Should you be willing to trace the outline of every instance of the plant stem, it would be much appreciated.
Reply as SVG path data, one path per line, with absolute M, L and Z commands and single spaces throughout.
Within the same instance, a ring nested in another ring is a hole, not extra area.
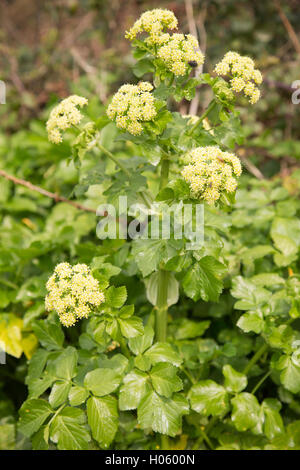
M 168 308 L 167 303 L 168 285 L 167 280 L 168 280 L 167 276 L 167 272 L 163 270 L 158 270 L 158 286 L 156 306 L 157 307 L 156 314 L 156 341 L 165 342 L 167 337 L 167 310 Z
M 251 369 L 265 352 L 266 352 L 269 346 L 265 343 L 266 344 L 263 344 L 253 356 L 243 371 L 243 374 L 247 375 Z
M 262 378 L 255 386 L 251 392 L 251 394 L 255 394 L 256 392 L 262 384 L 269 376 L 271 373 L 271 371 L 268 371 Z
M 208 107 L 205 112 L 201 115 L 197 121 L 187 134 L 190 136 L 191 135 L 192 135 L 197 128 L 206 117 L 212 110 L 216 105 L 217 104 L 215 100 L 213 100 Z
M 162 434 L 161 437 L 161 450 L 168 450 L 169 448 L 169 443 L 168 436 Z
M 130 359 L 131 355 L 129 350 L 127 346 L 125 340 L 124 342 L 124 338 L 121 338 L 120 341 L 120 347 L 123 354 L 127 359 Z
M 168 182 L 169 170 L 169 159 L 165 158 L 164 157 L 161 161 L 161 172 L 160 185 L 160 189 L 162 189 L 166 186 Z
M 122 162 L 118 159 L 109 151 L 98 142 L 97 145 L 100 150 L 113 161 L 116 165 L 120 167 L 124 173 L 129 177 L 127 178 L 131 178 L 131 175 L 128 169 L 124 166 Z

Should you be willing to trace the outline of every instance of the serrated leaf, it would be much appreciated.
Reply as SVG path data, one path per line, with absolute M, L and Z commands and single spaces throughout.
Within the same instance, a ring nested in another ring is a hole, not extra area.
M 109 396 L 104 398 L 92 397 L 88 399 L 87 406 L 88 422 L 91 429 L 93 438 L 99 443 L 102 448 L 107 449 L 112 442 L 118 429 L 118 421 L 117 400 L 113 397 Z
M 88 391 L 83 387 L 82 387 L 75 385 L 70 390 L 68 396 L 69 401 L 72 407 L 73 406 L 78 406 L 85 402 L 89 395 Z
M 229 407 L 228 394 L 224 387 L 211 380 L 204 380 L 192 386 L 189 392 L 188 396 L 191 404 L 191 408 L 195 411 L 205 416 L 216 416 L 225 414 Z
M 197 322 L 187 319 L 183 319 L 179 325 L 176 329 L 175 334 L 176 339 L 180 339 L 180 340 L 192 338 L 195 338 L 199 336 L 202 336 L 205 331 L 209 328 L 210 324 L 210 321 L 206 320 L 207 321 L 201 321 Z
M 244 392 L 232 398 L 231 403 L 233 407 L 232 416 L 232 420 L 235 426 L 238 431 L 243 432 L 247 430 L 255 427 L 258 423 L 260 419 L 260 407 L 258 402 L 255 396 L 246 392 Z
M 136 355 L 142 354 L 144 351 L 148 349 L 152 345 L 154 336 L 154 332 L 151 326 L 145 326 L 143 335 L 138 336 L 134 338 L 129 339 L 128 345 L 132 352 Z
M 143 323 L 142 319 L 141 319 L 137 317 L 133 316 L 131 317 L 126 319 L 118 318 L 118 323 L 119 323 L 122 335 L 126 337 L 127 338 L 133 338 L 137 336 L 142 335 L 144 330 Z
M 177 375 L 177 368 L 169 363 L 159 363 L 154 365 L 150 372 L 151 379 L 154 390 L 161 395 L 167 397 L 167 398 L 171 397 L 173 393 L 180 391 L 183 387 L 182 381 Z
M 220 280 L 221 274 L 224 270 L 224 266 L 211 256 L 205 256 L 195 263 L 192 268 L 189 269 L 183 280 L 182 285 L 186 294 L 195 301 L 202 299 L 205 301 L 218 301 L 219 296 L 222 291 L 223 287 L 222 281 Z
M 50 362 L 47 368 L 49 374 L 59 379 L 71 380 L 76 374 L 77 363 L 78 355 L 77 350 L 73 347 L 69 346 L 61 352 L 56 359 Z
M 28 400 L 24 402 L 20 410 L 20 414 L 19 429 L 21 433 L 28 437 L 37 432 L 42 425 L 45 421 L 53 412 L 53 411 L 50 405 L 47 401 L 33 398 Z
M 238 393 L 242 391 L 242 390 L 246 388 L 248 382 L 247 380 L 247 376 L 235 370 L 232 366 L 228 364 L 223 367 L 223 374 L 225 378 L 225 382 L 224 385 L 227 390 L 231 392 Z
M 84 386 L 94 394 L 97 396 L 104 396 L 109 394 L 118 388 L 122 378 L 120 374 L 119 374 L 114 370 L 103 368 L 99 368 L 87 373 L 84 380 Z
M 89 433 L 84 425 L 85 421 L 85 415 L 83 411 L 77 408 L 66 407 L 53 420 L 50 427 L 50 439 L 57 444 L 59 450 L 88 450 L 88 444 L 91 438 Z
M 187 413 L 188 408 L 186 404 L 180 401 L 176 401 L 176 399 L 172 399 L 159 396 L 155 391 L 150 391 L 142 400 L 138 408 L 138 422 L 143 429 L 151 429 L 156 432 L 174 437 L 181 432 L 181 427 L 182 415 Z
M 117 287 L 112 286 L 106 291 L 105 296 L 106 303 L 110 306 L 114 308 L 121 308 L 126 301 L 127 297 L 127 291 L 125 286 Z
M 262 332 L 264 328 L 264 320 L 261 313 L 248 312 L 241 316 L 237 322 L 237 326 L 247 333 L 252 331 L 258 334 Z
M 151 363 L 155 364 L 159 362 L 168 362 L 178 367 L 179 367 L 182 362 L 182 360 L 178 353 L 174 350 L 170 344 L 161 342 L 157 342 L 144 354 L 146 358 L 150 359 Z
M 49 401 L 50 405 L 54 408 L 56 408 L 62 404 L 67 400 L 69 391 L 70 391 L 71 385 L 70 383 L 62 382 L 56 382 L 53 386 L 51 392 L 49 396 Z
M 264 415 L 264 424 L 263 426 L 264 434 L 271 440 L 284 432 L 284 427 L 282 419 L 279 412 L 281 407 L 281 403 L 275 399 L 270 398 L 264 400 L 262 404 L 262 408 Z
M 64 335 L 61 326 L 56 323 L 42 320 L 38 320 L 33 323 L 33 330 L 43 347 L 50 350 L 56 350 L 61 349 L 64 339 Z
M 125 376 L 123 380 L 123 384 L 120 390 L 119 397 L 119 404 L 120 410 L 131 410 L 137 408 L 141 400 L 150 388 L 149 384 L 146 382 L 149 382 L 149 376 L 145 373 L 136 369 Z

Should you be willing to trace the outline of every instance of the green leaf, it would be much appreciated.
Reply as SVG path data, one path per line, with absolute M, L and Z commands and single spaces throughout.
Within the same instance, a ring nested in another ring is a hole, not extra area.
M 152 345 L 154 336 L 154 332 L 151 326 L 146 326 L 144 329 L 144 334 L 131 339 L 130 338 L 128 343 L 129 347 L 134 354 L 137 355 L 141 354 L 146 350 Z
M 90 439 L 90 435 L 84 425 L 85 423 L 85 415 L 83 411 L 77 408 L 66 407 L 55 417 L 50 426 L 50 439 L 57 444 L 59 450 L 87 450 Z
M 237 326 L 247 333 L 252 331 L 258 334 L 262 332 L 264 328 L 264 321 L 261 313 L 259 312 L 256 313 L 252 312 L 248 312 L 241 316 L 238 321 Z
M 37 320 L 32 325 L 34 333 L 35 333 L 43 347 L 50 350 L 57 350 L 62 348 L 63 343 L 64 339 L 64 335 L 61 327 L 59 324 L 49 321 L 41 320 Z
M 126 337 L 127 338 L 133 338 L 137 336 L 142 335 L 144 330 L 143 323 L 142 319 L 135 316 L 133 316 L 127 319 L 118 318 L 118 323 L 119 323 L 122 335 Z
M 53 386 L 51 392 L 49 396 L 49 402 L 53 408 L 55 408 L 59 406 L 67 400 L 71 385 L 70 383 L 62 382 L 56 382 Z
M 268 302 L 272 294 L 267 290 L 258 286 L 249 280 L 244 278 L 238 275 L 232 282 L 233 287 L 231 291 L 232 296 L 236 298 L 241 300 L 235 303 L 234 308 L 242 310 L 254 310 L 258 308 Z
M 69 346 L 61 352 L 56 359 L 50 362 L 47 369 L 50 374 L 55 377 L 60 379 L 71 380 L 76 374 L 76 370 L 78 355 L 77 350 L 73 347 Z
M 14 450 L 15 448 L 15 436 L 16 432 L 14 423 L 10 423 L 6 422 L 8 423 L 0 424 L 0 450 Z
M 178 367 L 179 367 L 182 362 L 182 360 L 179 355 L 172 347 L 170 344 L 161 342 L 156 342 L 150 349 L 146 351 L 145 356 L 150 359 L 152 364 L 155 364 L 159 362 L 168 362 Z
M 284 432 L 284 427 L 282 419 L 279 412 L 281 407 L 281 403 L 276 399 L 268 398 L 263 401 L 262 405 L 262 409 L 264 413 L 264 424 L 263 426 L 264 434 L 271 440 Z
M 223 374 L 225 378 L 225 382 L 224 384 L 226 389 L 230 392 L 238 393 L 242 391 L 242 390 L 246 388 L 248 382 L 247 380 L 247 376 L 242 373 L 239 372 L 234 369 L 229 365 L 225 365 L 223 368 Z
M 54 412 L 49 404 L 49 403 L 44 400 L 38 399 L 29 399 L 23 403 L 20 412 L 19 431 L 26 436 L 29 437 L 33 434 L 38 431 L 47 418 Z
M 68 396 L 69 401 L 71 405 L 72 406 L 76 406 L 80 405 L 85 402 L 89 395 L 88 391 L 83 387 L 82 387 L 75 385 L 70 390 Z
M 120 287 L 116 287 L 112 286 L 106 291 L 105 296 L 106 303 L 111 307 L 116 308 L 121 308 L 126 301 L 127 297 L 127 291 L 125 286 Z
M 32 444 L 33 450 L 48 450 L 49 448 L 49 443 L 48 445 L 49 437 L 49 426 L 45 425 L 47 426 L 42 426 L 37 433 L 35 433 L 32 437 Z
M 123 384 L 120 390 L 119 397 L 119 406 L 121 410 L 131 410 L 137 408 L 141 400 L 144 396 L 150 389 L 149 383 L 149 378 L 148 374 L 136 369 L 135 369 L 125 376 L 123 380 Z
M 176 329 L 175 334 L 176 339 L 180 339 L 180 340 L 192 338 L 195 338 L 199 336 L 202 336 L 205 331 L 209 328 L 211 322 L 209 321 L 201 321 L 197 322 L 187 319 L 183 319 L 180 324 Z
M 151 73 L 155 71 L 155 69 L 152 61 L 148 59 L 142 59 L 137 62 L 134 65 L 132 69 L 134 74 L 137 78 L 140 78 L 147 73 Z
M 88 422 L 91 429 L 93 438 L 99 443 L 102 448 L 106 449 L 112 443 L 118 428 L 118 421 L 117 400 L 113 397 L 109 396 L 104 398 L 92 397 L 88 399 L 87 406 Z
M 104 368 L 99 368 L 87 373 L 84 380 L 84 386 L 94 394 L 97 396 L 104 396 L 109 394 L 118 388 L 122 378 L 116 371 Z
M 180 391 L 183 387 L 182 381 L 177 375 L 177 368 L 169 363 L 157 363 L 151 370 L 150 374 L 153 387 L 156 392 L 168 398 L 171 397 L 174 392 Z
M 191 408 L 195 411 L 205 416 L 216 416 L 225 414 L 229 407 L 228 394 L 224 387 L 211 380 L 203 380 L 197 384 L 193 385 L 189 392 L 188 396 L 191 404 Z
M 233 407 L 232 416 L 232 420 L 237 430 L 243 432 L 254 427 L 259 423 L 260 417 L 260 407 L 258 402 L 255 396 L 246 392 L 244 392 L 232 398 L 231 403 Z
M 158 268 L 160 262 L 164 261 L 165 262 L 177 254 L 176 245 L 174 241 L 170 240 L 145 240 L 141 239 L 133 242 L 132 247 L 132 253 L 139 268 L 143 276 L 146 277 Z
M 285 386 L 286 389 L 293 393 L 300 393 L 300 367 L 294 363 L 292 357 L 285 355 L 279 359 L 277 364 L 277 368 L 281 370 L 280 379 L 281 383 Z
M 183 280 L 182 285 L 186 294 L 195 301 L 202 299 L 205 301 L 209 301 L 209 300 L 217 302 L 222 291 L 223 285 L 220 279 L 221 274 L 224 272 L 224 266 L 214 258 L 210 256 L 205 256 L 195 263 L 192 268 L 189 269 Z
M 170 399 L 160 396 L 154 391 L 150 391 L 142 400 L 138 408 L 138 422 L 143 429 L 151 429 L 156 432 L 174 437 L 181 432 L 181 427 L 182 415 L 187 413 L 188 408 L 187 404 L 180 399 Z

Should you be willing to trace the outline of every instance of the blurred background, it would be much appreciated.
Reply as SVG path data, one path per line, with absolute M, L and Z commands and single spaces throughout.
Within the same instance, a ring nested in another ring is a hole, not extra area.
M 211 72 L 215 63 L 230 49 L 252 56 L 264 74 L 263 99 L 253 108 L 241 108 L 241 113 L 247 113 L 247 142 L 245 152 L 267 177 L 287 170 L 296 163 L 295 159 L 300 158 L 299 125 L 300 105 L 292 104 L 293 82 L 300 79 L 300 37 L 299 33 L 300 15 L 299 1 L 255 0 L 152 0 L 45 0 L 0 0 L 0 79 L 6 83 L 7 89 L 6 105 L 0 105 L 1 129 L 8 135 L 27 127 L 36 119 L 46 119 L 45 108 L 51 104 L 75 91 L 87 97 L 96 96 L 99 104 L 105 104 L 111 95 L 121 83 L 138 80 L 131 74 L 133 59 L 130 53 L 130 43 L 124 37 L 124 33 L 144 10 L 155 8 L 171 8 L 178 18 L 181 31 L 197 35 L 202 49 L 206 55 L 204 70 Z M 188 103 L 183 102 L 178 105 L 182 112 L 198 113 L 205 107 L 209 98 L 200 90 L 198 100 L 190 107 Z

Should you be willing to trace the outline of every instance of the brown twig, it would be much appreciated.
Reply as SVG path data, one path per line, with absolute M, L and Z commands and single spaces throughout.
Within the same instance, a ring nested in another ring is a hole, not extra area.
M 287 31 L 290 39 L 297 53 L 300 54 L 300 43 L 296 33 L 293 27 L 282 9 L 280 4 L 278 0 L 275 0 L 274 3 L 275 6 L 278 11 L 278 12 L 283 24 Z
M 203 53 L 205 53 L 206 47 L 206 31 L 204 25 L 204 21 L 206 14 L 206 9 L 204 9 L 199 15 L 197 19 L 197 24 L 194 17 L 193 6 L 193 0 L 184 0 L 187 19 L 188 23 L 189 33 L 194 36 L 198 39 L 197 25 L 199 25 L 200 37 L 200 48 Z M 198 108 L 200 95 L 198 89 L 195 96 L 191 102 L 190 105 L 188 114 L 192 115 L 196 115 Z M 203 69 L 203 64 L 196 68 L 196 76 L 202 73 Z
M 90 76 L 91 80 L 94 84 L 97 92 L 102 102 L 106 102 L 107 98 L 107 95 L 103 86 L 99 79 L 97 77 L 97 69 L 86 61 L 80 54 L 77 49 L 73 47 L 70 52 L 74 60 L 84 72 L 85 72 Z
M 64 202 L 80 210 L 89 212 L 96 213 L 96 209 L 89 208 L 66 198 L 55 193 L 50 192 L 31 183 L 22 179 L 20 179 L 14 176 L 10 175 L 5 171 L 0 169 L 0 176 L 2 176 L 8 180 L 12 181 L 14 184 L 18 184 L 28 188 L 29 189 L 38 192 L 43 195 L 47 197 L 51 198 L 55 200 L 55 202 Z
M 265 178 L 261 171 L 249 160 L 247 156 L 243 155 L 239 152 L 239 156 L 247 170 L 257 178 L 261 180 L 264 180 Z

